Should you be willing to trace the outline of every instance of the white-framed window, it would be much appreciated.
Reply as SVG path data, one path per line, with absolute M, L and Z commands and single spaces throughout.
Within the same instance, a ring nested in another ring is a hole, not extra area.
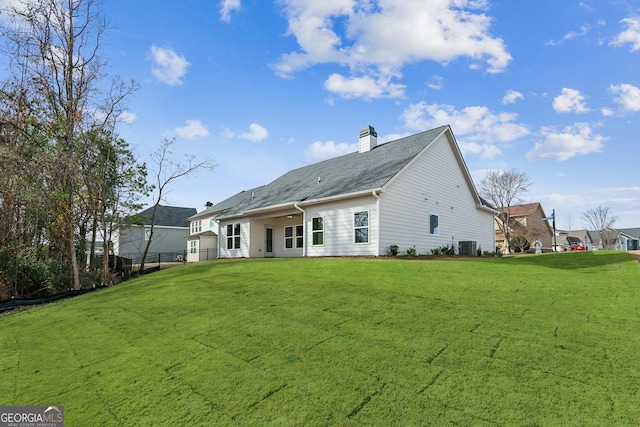
M 190 253 L 193 254 L 197 253 L 197 241 L 193 240 L 191 241 L 190 242 Z
M 235 224 L 228 224 L 226 228 L 227 234 L 226 232 L 227 238 L 227 249 L 240 249 L 240 222 Z
M 285 245 L 285 249 L 290 249 L 294 248 L 302 248 L 304 244 L 304 229 L 302 225 L 298 225 L 296 226 L 286 226 L 284 229 Z
M 430 213 L 429 216 L 429 229 L 430 235 L 439 235 L 439 215 Z
M 209 227 L 211 229 L 213 229 L 215 224 L 215 220 L 212 218 L 211 220 L 210 218 Z
M 324 245 L 324 220 L 322 216 L 318 217 L 312 217 L 312 244 L 315 246 L 320 246 Z
M 145 228 L 144 231 L 144 240 L 146 241 L 150 240 L 151 236 L 151 228 Z
M 192 234 L 201 232 L 202 228 L 202 221 L 192 221 L 191 224 L 191 232 Z
M 304 246 L 304 229 L 303 225 L 297 225 L 296 228 L 295 236 L 296 242 L 296 248 L 303 248 Z
M 359 244 L 365 243 L 369 243 L 369 211 L 363 211 L 359 212 L 354 212 L 354 243 Z

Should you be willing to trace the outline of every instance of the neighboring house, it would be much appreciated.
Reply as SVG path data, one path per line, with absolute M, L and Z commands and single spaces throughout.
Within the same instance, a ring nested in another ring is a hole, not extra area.
M 401 255 L 414 246 L 418 254 L 430 254 L 431 250 L 447 245 L 474 255 L 476 250 L 495 250 L 495 238 L 493 223 L 497 211 L 479 196 L 450 127 L 446 126 L 378 145 L 375 130 L 367 125 L 359 133 L 359 151 L 290 171 L 267 185 L 239 193 L 191 218 L 191 222 L 203 221 L 203 229 L 191 234 L 188 239 L 193 239 L 209 224 L 212 232 L 218 235 L 218 258 L 253 257 L 350 256 L 387 256 L 391 245 L 397 245 Z
M 588 231 L 584 230 L 577 232 L 569 232 L 574 236 L 581 238 L 584 242 L 588 250 L 600 250 L 604 249 L 613 250 L 619 250 L 621 249 L 626 250 L 627 242 L 630 236 L 626 236 L 618 230 L 614 229 L 606 229 L 602 231 L 592 230 Z M 633 238 L 631 238 L 629 244 L 632 245 Z
M 149 258 L 156 257 L 160 254 L 174 254 L 166 261 L 174 261 L 181 258 L 185 248 L 185 239 L 189 234 L 189 223 L 188 218 L 197 213 L 196 208 L 189 208 L 158 205 L 154 225 L 152 241 L 148 253 Z M 150 236 L 151 228 L 151 218 L 153 210 L 153 206 L 135 215 L 131 220 L 129 224 L 122 227 L 114 237 L 114 254 L 126 258 L 141 259 Z
M 543 251 L 551 251 L 553 247 L 553 229 L 550 221 L 543 221 L 542 219 L 547 217 L 540 203 L 537 202 L 512 206 L 509 209 L 509 226 L 511 238 L 522 237 L 526 239 L 530 244 L 538 239 L 541 242 Z M 495 221 L 496 244 L 505 250 L 509 246 L 503 233 L 499 225 L 499 220 L 497 217 Z M 506 213 L 508 208 L 502 206 L 499 211 Z
M 640 250 L 640 228 L 627 228 L 623 229 L 617 229 L 620 233 L 620 245 L 621 249 L 626 250 Z
M 584 238 L 583 240 L 587 250 L 601 250 L 603 249 L 601 236 L 599 231 L 591 230 L 585 232 Z
M 584 244 L 584 243 L 580 238 L 575 236 L 567 235 L 561 245 L 563 251 L 570 251 L 575 247 L 581 245 L 579 244 Z
M 188 218 L 190 225 L 190 231 L 187 237 L 187 262 L 195 262 L 208 260 L 217 258 L 218 250 L 218 225 L 215 221 L 215 215 L 211 213 L 213 204 L 207 201 L 205 210 Z

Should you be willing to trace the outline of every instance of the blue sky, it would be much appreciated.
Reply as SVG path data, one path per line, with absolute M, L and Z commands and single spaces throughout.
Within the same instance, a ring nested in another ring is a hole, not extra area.
M 145 160 L 167 138 L 176 138 L 175 159 L 192 154 L 215 160 L 217 169 L 179 180 L 167 197 L 170 204 L 203 209 L 205 201 L 218 202 L 238 192 L 268 183 L 285 171 L 356 150 L 357 133 L 364 124 L 374 126 L 382 142 L 450 123 L 476 185 L 488 170 L 514 169 L 528 173 L 534 183 L 523 202 L 540 202 L 548 215 L 555 208 L 558 228 L 583 229 L 582 212 L 602 205 L 618 218 L 617 227 L 640 227 L 640 121 L 640 5 L 637 1 L 391 0 L 215 0 L 154 1 L 105 0 L 103 8 L 112 28 L 108 33 L 103 54 L 110 66 L 107 72 L 138 82 L 141 88 L 128 100 L 128 112 L 119 132 Z

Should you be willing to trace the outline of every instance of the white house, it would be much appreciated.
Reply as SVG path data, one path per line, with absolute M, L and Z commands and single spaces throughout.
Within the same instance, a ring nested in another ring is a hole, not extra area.
M 185 239 L 189 234 L 189 223 L 188 218 L 197 212 L 195 208 L 188 208 L 158 205 L 154 223 L 153 237 L 147 258 L 156 259 L 159 255 L 163 256 L 163 261 L 173 261 L 177 258 L 181 258 L 184 251 Z M 141 259 L 150 236 L 153 206 L 136 215 L 113 236 L 114 246 L 114 254 L 126 258 L 137 260 Z
M 187 262 L 195 262 L 208 260 L 217 258 L 218 250 L 218 225 L 215 221 L 215 213 L 212 213 L 213 204 L 207 202 L 205 210 L 188 218 L 190 225 L 190 232 L 187 238 Z
M 222 258 L 245 257 L 357 256 L 387 256 L 391 245 L 398 245 L 400 255 L 413 246 L 419 254 L 430 254 L 432 249 L 447 245 L 470 252 L 468 248 L 495 251 L 494 215 L 498 212 L 479 196 L 450 127 L 446 126 L 378 145 L 376 131 L 367 125 L 359 133 L 359 151 L 290 171 L 267 185 L 239 193 L 191 218 L 191 234 L 188 239 L 189 250 L 193 241 L 202 243 L 202 238 L 196 235 L 208 230 L 217 235 L 217 257 Z M 203 221 L 202 228 L 192 226 L 195 221 Z

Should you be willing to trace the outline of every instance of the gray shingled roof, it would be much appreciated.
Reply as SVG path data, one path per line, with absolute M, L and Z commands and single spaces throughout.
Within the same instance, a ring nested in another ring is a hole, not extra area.
M 227 207 L 228 211 L 223 216 L 229 216 L 245 211 L 288 203 L 319 199 L 381 188 L 386 183 L 415 157 L 421 151 L 447 128 L 447 125 L 377 146 L 365 153 L 355 152 L 290 171 L 265 186 L 237 194 L 213 207 Z
M 223 212 L 221 216 L 228 217 L 252 210 L 268 208 L 274 206 L 289 204 L 375 190 L 381 188 L 393 177 L 397 174 L 424 149 L 449 127 L 442 126 L 437 128 L 380 145 L 364 153 L 356 152 L 296 169 L 286 173 L 269 184 L 239 193 L 199 213 L 196 217 Z
M 617 230 L 629 236 L 638 239 L 640 239 L 640 228 L 621 228 Z
M 194 208 L 176 207 L 159 205 L 156 212 L 156 216 L 154 226 L 161 226 L 189 227 L 189 223 L 188 218 L 196 214 L 197 210 Z M 151 225 L 151 218 L 153 211 L 153 205 L 151 207 L 137 214 L 138 217 L 142 218 L 142 224 L 147 225 Z

